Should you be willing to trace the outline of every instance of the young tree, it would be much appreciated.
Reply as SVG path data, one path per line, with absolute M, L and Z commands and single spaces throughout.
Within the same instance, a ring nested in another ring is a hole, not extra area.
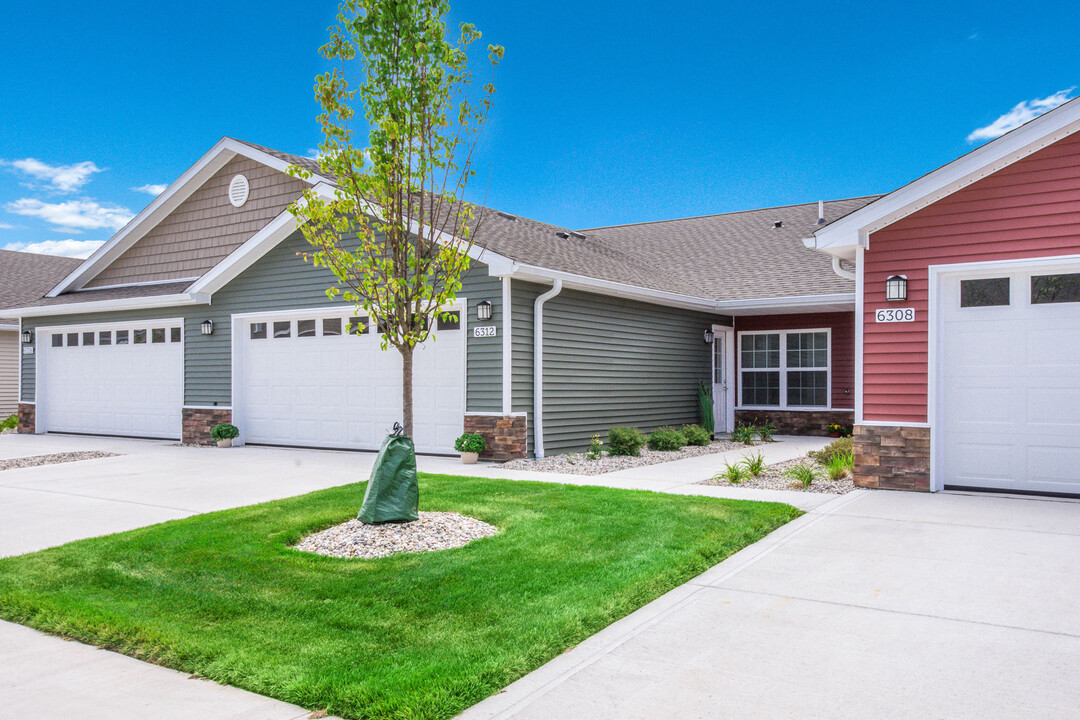
M 318 117 L 324 136 L 318 161 L 323 174 L 337 183 L 330 198 L 310 188 L 290 207 L 313 251 L 304 255 L 307 260 L 332 271 L 339 282 L 326 293 L 352 303 L 377 321 L 384 350 L 395 347 L 403 359 L 402 422 L 407 437 L 413 434 L 413 357 L 415 346 L 427 340 L 443 308 L 453 302 L 469 265 L 468 253 L 480 220 L 462 196 L 473 173 L 472 156 L 496 92 L 491 81 L 484 85 L 478 99 L 470 101 L 471 78 L 466 50 L 482 35 L 472 24 L 462 23 L 457 41 L 448 40 L 445 17 L 450 8 L 448 0 L 343 0 L 328 43 L 319 50 L 335 67 L 316 79 L 315 94 L 323 110 Z M 367 142 L 363 148 L 354 145 L 357 97 L 366 120 Z M 364 81 L 352 90 L 345 72 L 358 60 Z M 492 73 L 504 54 L 501 46 L 488 45 L 487 53 Z M 311 177 L 303 168 L 293 167 L 290 172 L 299 177 Z

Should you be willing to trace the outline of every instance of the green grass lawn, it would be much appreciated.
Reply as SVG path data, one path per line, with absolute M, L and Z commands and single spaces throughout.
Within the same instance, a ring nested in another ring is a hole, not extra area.
M 442 476 L 421 477 L 421 508 L 459 512 L 494 524 L 502 532 L 458 549 L 369 560 L 341 560 L 298 552 L 288 547 L 306 534 L 353 518 L 362 499 L 364 484 L 347 485 L 284 500 L 203 515 L 0 560 L 0 617 L 304 706 L 351 718 L 447 718 L 455 715 L 639 607 L 801 514 L 787 505 L 551 484 Z

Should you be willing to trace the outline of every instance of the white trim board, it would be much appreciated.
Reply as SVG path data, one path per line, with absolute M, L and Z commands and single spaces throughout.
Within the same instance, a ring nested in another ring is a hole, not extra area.
M 851 259 L 855 247 L 868 247 L 870 234 L 885 227 L 1080 130 L 1080 98 L 1070 101 L 908 184 L 819 230 L 803 242 L 809 247 Z

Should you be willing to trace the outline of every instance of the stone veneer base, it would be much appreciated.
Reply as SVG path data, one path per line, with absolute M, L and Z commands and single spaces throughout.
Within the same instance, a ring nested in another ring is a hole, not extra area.
M 854 483 L 860 487 L 928 492 L 930 488 L 930 429 L 922 427 L 881 426 L 857 425 L 854 430 Z
M 480 455 L 480 459 L 501 462 L 525 457 L 527 452 L 527 418 L 525 414 L 508 416 L 494 415 L 475 415 L 466 414 L 464 420 L 464 432 L 482 435 L 488 448 Z
M 36 432 L 36 404 L 19 403 L 18 408 L 18 418 L 17 433 L 32 434 Z
M 854 410 L 836 410 L 808 411 L 773 410 L 735 410 L 735 420 L 736 424 L 768 420 L 776 427 L 775 434 L 798 435 L 828 435 L 827 425 L 836 424 L 850 426 L 854 425 Z
M 211 429 L 218 424 L 231 422 L 231 408 L 192 408 L 184 407 L 182 411 L 182 442 L 186 444 L 207 445 L 215 444 L 210 435 Z

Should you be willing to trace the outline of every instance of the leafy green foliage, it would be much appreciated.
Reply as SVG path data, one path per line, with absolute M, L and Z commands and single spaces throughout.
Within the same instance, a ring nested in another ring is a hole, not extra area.
M 231 424 L 225 423 L 216 425 L 212 428 L 210 433 L 211 437 L 214 441 L 219 441 L 227 439 L 234 439 L 239 435 L 239 431 L 237 427 Z
M 421 475 L 422 490 L 429 510 L 458 512 L 496 526 L 500 533 L 454 550 L 396 555 L 374 560 L 325 558 L 291 549 L 305 535 L 352 519 L 365 484 L 350 484 L 287 499 L 191 517 L 0 560 L 0 617 L 203 677 L 344 718 L 450 718 L 801 514 L 793 508 L 779 504 L 498 479 Z
M 800 463 L 784 469 L 784 475 L 791 478 L 798 483 L 804 488 L 809 488 L 813 481 L 824 477 L 820 469 L 811 464 L 804 463 Z
M 17 414 L 12 414 L 12 415 L 3 420 L 0 424 L 0 431 L 12 429 L 16 428 L 18 424 L 18 418 Z
M 753 445 L 758 432 L 755 426 L 745 423 L 739 423 L 735 429 L 731 434 L 730 439 L 734 442 L 738 442 L 747 445 Z
M 629 427 L 616 427 L 609 430 L 608 439 L 608 450 L 611 455 L 632 456 L 639 456 L 641 448 L 645 445 L 646 439 L 637 428 Z
M 333 69 L 316 77 L 315 96 L 323 111 L 317 118 L 323 133 L 318 159 L 320 173 L 338 184 L 331 194 L 310 186 L 289 208 L 313 250 L 303 258 L 330 271 L 337 281 L 326 293 L 355 305 L 381 327 L 383 349 L 393 346 L 401 353 L 403 366 L 403 423 L 406 435 L 412 436 L 412 350 L 429 337 L 435 319 L 454 300 L 469 266 L 470 238 L 480 224 L 471 205 L 461 199 L 474 171 L 471 159 L 481 130 L 487 119 L 495 89 L 489 81 L 478 99 L 470 96 L 472 80 L 467 51 L 482 35 L 472 24 L 462 22 L 457 40 L 449 40 L 445 18 L 450 10 L 448 0 L 343 0 L 328 42 L 319 51 Z M 503 55 L 503 47 L 488 44 L 488 59 L 493 74 Z M 314 173 L 293 165 L 289 174 L 309 180 Z M 356 128 L 367 128 L 367 139 L 354 144 Z M 359 87 L 350 86 L 349 76 L 361 74 Z
M 604 442 L 598 433 L 593 435 L 591 440 L 589 449 L 585 454 L 587 459 L 592 460 L 600 460 L 602 456 Z
M 482 453 L 486 448 L 486 441 L 481 435 L 473 433 L 464 433 L 455 440 L 454 446 L 457 451 L 461 453 Z
M 711 431 L 698 425 L 686 425 L 680 431 L 685 439 L 685 444 L 692 446 L 709 446 L 711 443 Z
M 760 476 L 765 471 L 765 461 L 762 453 L 759 451 L 758 453 L 749 455 L 744 458 L 741 463 L 748 473 L 754 477 Z
M 825 465 L 825 472 L 830 479 L 834 480 L 838 480 L 844 477 L 852 470 L 854 463 L 854 455 L 850 452 L 834 454 Z
M 715 431 L 715 421 L 713 400 L 710 386 L 702 380 L 699 384 L 699 410 L 700 424 L 711 436 Z
M 774 442 L 775 426 L 767 417 L 764 421 L 758 421 L 755 417 L 754 426 L 755 431 L 762 442 Z
M 678 430 L 670 427 L 662 427 L 655 430 L 648 436 L 647 443 L 650 449 L 656 451 L 675 451 L 680 449 L 687 444 L 686 439 L 682 433 Z
M 842 438 L 836 440 L 828 445 L 820 451 L 812 451 L 808 453 L 809 457 L 818 463 L 823 466 L 827 466 L 836 455 L 853 455 L 853 442 L 851 438 Z
M 750 474 L 742 463 L 737 462 L 733 465 L 729 463 L 725 463 L 725 468 L 713 476 L 712 481 L 725 480 L 732 484 L 738 484 L 750 478 Z
M 852 434 L 852 426 L 844 425 L 834 423 L 827 426 L 827 432 L 831 435 L 835 434 L 844 437 L 850 437 Z

